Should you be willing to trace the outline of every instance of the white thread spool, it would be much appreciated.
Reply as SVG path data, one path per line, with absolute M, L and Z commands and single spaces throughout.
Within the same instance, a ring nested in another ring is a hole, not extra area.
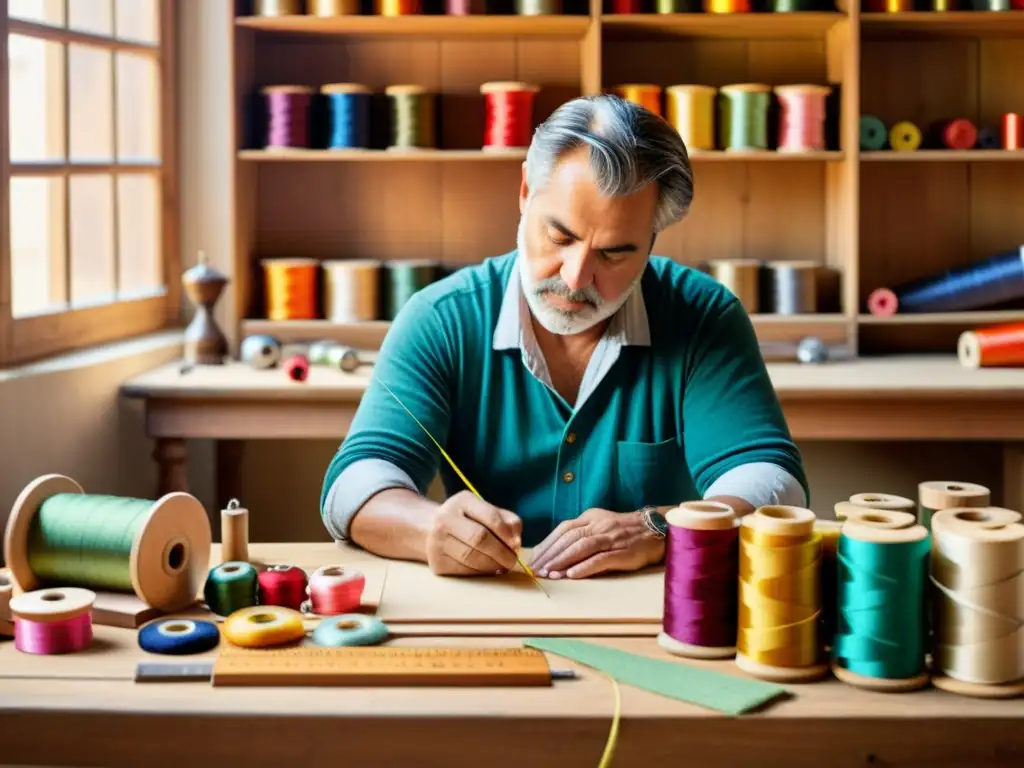
M 381 299 L 380 291 L 381 265 L 378 261 L 365 259 L 327 261 L 323 263 L 325 295 L 324 301 L 326 318 L 333 322 L 364 322 L 378 319 L 380 315 Z

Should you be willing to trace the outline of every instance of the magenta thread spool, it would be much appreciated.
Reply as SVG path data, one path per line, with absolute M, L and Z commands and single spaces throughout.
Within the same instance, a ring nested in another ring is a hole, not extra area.
M 305 86 L 288 85 L 267 86 L 262 91 L 267 101 L 267 129 L 265 147 L 269 149 L 308 148 L 311 142 L 310 117 L 313 89 Z
M 93 642 L 92 609 L 96 595 L 90 590 L 64 587 L 32 591 L 14 597 L 10 602 L 10 609 L 14 622 L 16 648 L 23 653 L 45 655 L 72 653 L 88 648 Z

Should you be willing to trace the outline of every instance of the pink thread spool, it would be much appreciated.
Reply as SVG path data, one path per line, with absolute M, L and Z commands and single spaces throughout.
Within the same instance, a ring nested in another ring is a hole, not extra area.
M 93 637 L 92 622 L 92 609 L 96 595 L 92 591 L 78 588 L 57 588 L 32 591 L 13 598 L 10 603 L 10 610 L 14 620 L 15 646 L 19 651 L 30 654 L 47 655 L 71 653 L 87 649 L 92 643 Z
M 830 92 L 830 87 L 816 85 L 788 85 L 775 87 L 774 92 L 778 98 L 780 107 L 778 147 L 778 152 L 795 153 L 822 151 L 826 148 L 825 136 L 826 98 Z
M 319 567 L 309 578 L 309 609 L 312 614 L 327 616 L 356 612 L 360 606 L 365 584 L 365 576 L 361 572 L 336 565 Z
M 310 111 L 313 94 L 313 88 L 294 85 L 266 86 L 262 91 L 266 98 L 268 110 L 267 121 L 267 133 L 265 145 L 266 149 L 306 148 L 310 147 Z

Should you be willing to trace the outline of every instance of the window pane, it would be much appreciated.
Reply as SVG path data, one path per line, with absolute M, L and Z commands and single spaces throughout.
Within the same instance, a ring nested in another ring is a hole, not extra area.
M 73 161 L 109 162 L 113 160 L 113 104 L 112 55 L 110 51 L 87 46 L 71 44 L 69 48 L 70 90 L 70 154 Z
M 119 273 L 118 293 L 123 298 L 127 295 L 151 292 L 163 286 L 160 255 L 162 250 L 161 245 L 159 194 L 159 179 L 155 176 L 139 174 L 125 174 L 118 177 Z
M 60 44 L 18 35 L 9 35 L 9 74 L 10 156 L 13 163 L 62 160 L 64 156 L 64 122 L 63 118 L 64 90 L 63 48 Z
M 56 26 L 63 26 L 63 0 L 8 0 L 8 15 L 13 18 Z
M 16 317 L 37 314 L 62 307 L 65 302 L 65 269 L 63 180 L 59 178 L 33 177 L 11 177 L 10 183 L 11 291 L 12 314 Z
M 158 69 L 154 61 L 147 57 L 120 52 L 117 56 L 117 139 L 118 159 L 122 161 L 160 160 L 159 144 L 159 94 Z
M 112 0 L 68 0 L 69 16 L 68 27 L 75 30 L 100 35 L 113 36 L 113 11 Z
M 72 175 L 70 179 L 70 232 L 71 304 L 76 305 L 110 302 L 115 298 L 114 271 L 114 239 L 113 178 L 109 175 Z
M 148 43 L 157 43 L 159 38 L 158 23 L 158 10 L 156 0 L 115 0 L 116 26 L 116 34 L 118 38 Z

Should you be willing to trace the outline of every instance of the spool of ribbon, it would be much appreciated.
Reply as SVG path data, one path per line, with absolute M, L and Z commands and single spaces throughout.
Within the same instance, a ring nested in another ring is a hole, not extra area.
M 720 88 L 719 113 L 719 145 L 727 151 L 734 152 L 764 151 L 768 149 L 768 112 L 771 102 L 771 86 L 757 83 L 744 83 L 724 86 Z
M 890 128 L 889 135 L 889 144 L 893 151 L 915 151 L 920 147 L 922 140 L 922 135 L 920 129 L 914 124 L 908 121 L 901 121 L 896 123 Z
M 694 501 L 683 504 L 667 513 L 668 530 L 666 542 L 663 626 L 658 638 L 659 645 L 669 653 L 692 658 L 730 658 L 736 653 L 738 541 L 739 522 L 731 506 L 720 502 Z
M 204 589 L 204 598 L 208 608 L 215 615 L 225 617 L 243 608 L 256 605 L 258 601 L 258 574 L 254 566 L 245 561 L 228 561 L 210 570 Z
M 931 529 L 931 519 L 936 512 L 947 509 L 955 509 L 989 507 L 991 491 L 983 485 L 952 481 L 927 481 L 919 484 L 918 493 L 918 522 L 927 528 Z
M 301 568 L 291 565 L 271 565 L 258 574 L 258 602 L 262 605 L 270 605 L 287 607 L 297 611 L 301 609 L 307 593 L 307 579 L 305 571 Z
M 665 91 L 667 120 L 679 133 L 688 151 L 710 151 L 715 149 L 715 104 L 717 89 L 711 86 L 682 84 L 669 86 Z
M 787 153 L 800 153 L 826 150 L 825 132 L 826 110 L 826 98 L 832 90 L 828 87 L 810 84 L 777 86 L 774 90 L 780 106 L 778 143 L 777 151 Z
M 288 259 L 275 258 L 261 260 L 265 279 L 266 319 L 277 321 L 286 320 L 306 320 L 318 318 L 318 279 L 320 264 L 316 259 Z
M 659 85 L 647 83 L 622 84 L 614 88 L 615 93 L 625 100 L 638 105 L 659 116 L 662 116 L 662 89 Z
M 486 82 L 479 87 L 485 99 L 485 125 L 482 151 L 493 152 L 518 151 L 529 146 L 534 128 L 533 113 L 536 96 L 540 89 L 535 85 L 523 82 Z
M 360 605 L 365 585 L 365 575 L 356 570 L 337 565 L 328 565 L 317 569 L 309 578 L 308 590 L 310 599 L 305 609 L 316 615 L 334 616 L 356 612 Z
M 370 259 L 342 259 L 323 262 L 324 278 L 324 301 L 326 318 L 336 323 L 351 323 L 377 320 L 381 315 L 381 262 Z
M 259 605 L 238 610 L 226 618 L 222 630 L 225 639 L 234 645 L 243 647 L 254 648 L 277 646 L 301 640 L 305 637 L 305 631 L 302 614 L 292 609 L 279 606 L 267 606 Z
M 838 545 L 838 568 L 837 591 L 838 623 L 833 650 L 832 670 L 838 679 L 856 687 L 886 692 L 902 692 L 919 689 L 927 684 L 929 678 L 925 665 L 927 629 L 925 618 L 926 575 L 930 544 L 928 531 L 905 512 L 865 509 L 860 514 L 843 523 Z
M 932 519 L 931 583 L 934 587 L 934 616 L 933 685 L 953 693 L 986 698 L 1016 697 L 1024 694 L 1024 613 L 1021 607 L 1024 590 L 1024 526 L 1019 513 L 998 507 L 948 509 L 936 512 Z
M 26 592 L 11 598 L 9 607 L 14 623 L 15 648 L 24 653 L 42 655 L 73 653 L 88 648 L 93 643 L 92 610 L 96 596 L 94 592 L 80 588 L 63 587 Z
M 814 530 L 815 516 L 812 510 L 789 506 L 765 506 L 744 517 L 740 531 L 739 610 L 736 664 L 747 673 L 766 680 L 795 683 L 820 679 L 827 671 L 819 638 L 819 625 L 821 609 L 820 577 L 821 569 L 821 535 Z
M 1024 366 L 1024 323 L 1010 323 L 994 327 L 963 332 L 958 339 L 958 359 L 964 367 L 974 369 L 996 367 L 1017 367 Z
M 761 290 L 760 279 L 762 265 L 760 261 L 751 259 L 722 259 L 708 261 L 708 272 L 738 298 L 748 314 L 757 314 L 760 310 L 760 294 Z

